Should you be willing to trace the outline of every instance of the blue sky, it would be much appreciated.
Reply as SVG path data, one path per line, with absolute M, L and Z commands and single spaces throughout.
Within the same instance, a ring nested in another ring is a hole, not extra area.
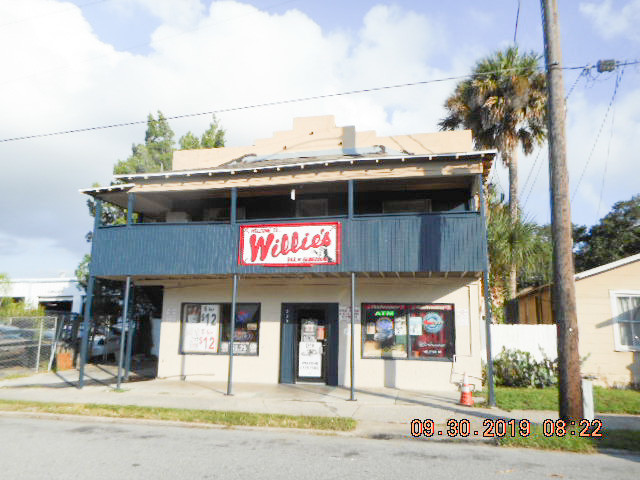
M 179 0 L 77 0 L 69 3 L 55 0 L 0 0 L 0 43 L 11 46 L 0 51 L 4 71 L 0 99 L 4 114 L 0 120 L 0 139 L 91 126 L 145 119 L 149 112 L 161 110 L 168 116 L 271 101 L 467 74 L 477 59 L 513 43 L 517 0 L 440 2 L 432 1 L 363 1 L 262 0 L 250 2 Z M 100 131 L 1 143 L 0 270 L 15 278 L 70 275 L 89 246 L 83 236 L 92 227 L 83 196 L 77 191 L 96 182 L 108 184 L 113 163 L 130 155 L 131 144 L 143 141 L 144 125 Z M 616 203 L 638 193 L 637 144 L 640 132 L 639 66 L 626 67 L 613 105 L 608 112 L 617 73 L 581 77 L 569 99 L 567 117 L 568 149 L 574 223 L 592 225 Z M 338 124 L 376 130 L 381 135 L 435 131 L 444 112 L 441 105 L 456 83 L 447 82 L 381 92 L 223 114 L 218 117 L 227 131 L 228 145 L 248 144 L 277 130 L 288 129 L 294 116 L 335 114 Z M 560 3 L 564 66 L 595 64 L 599 59 L 636 60 L 640 57 L 640 0 L 588 0 Z M 546 150 L 520 159 L 521 199 L 528 217 L 548 223 L 549 207 Z M 520 49 L 543 51 L 539 1 L 521 0 L 517 39 Z M 202 132 L 211 120 L 205 116 L 171 122 L 177 138 L 188 131 Z M 494 177 L 506 192 L 506 171 L 500 166 Z M 566 71 L 565 87 L 573 84 L 580 71 Z

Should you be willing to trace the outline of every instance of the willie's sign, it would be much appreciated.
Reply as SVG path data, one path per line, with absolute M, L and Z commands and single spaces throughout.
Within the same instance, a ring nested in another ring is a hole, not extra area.
M 244 225 L 240 227 L 239 265 L 256 265 L 280 267 L 287 266 L 335 265 L 341 262 L 341 224 L 337 222 L 325 223 L 266 224 L 256 225 Z

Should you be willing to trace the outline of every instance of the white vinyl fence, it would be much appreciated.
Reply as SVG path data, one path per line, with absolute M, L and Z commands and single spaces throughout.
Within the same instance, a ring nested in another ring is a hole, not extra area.
M 502 350 L 504 346 L 507 349 L 515 349 L 530 352 L 536 360 L 542 360 L 543 356 L 543 352 L 548 358 L 553 360 L 557 358 L 557 334 L 556 325 L 515 325 L 493 324 L 491 327 L 491 344 L 492 358 L 495 358 Z

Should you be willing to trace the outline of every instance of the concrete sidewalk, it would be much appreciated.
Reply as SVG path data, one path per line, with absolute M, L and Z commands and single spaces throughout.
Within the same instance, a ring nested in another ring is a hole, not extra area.
M 540 423 L 545 419 L 557 419 L 557 412 L 536 410 L 520 411 L 505 411 L 495 408 L 466 407 L 458 404 L 459 394 L 455 392 L 418 392 L 385 388 L 356 390 L 356 401 L 349 401 L 351 391 L 347 388 L 310 384 L 289 385 L 237 384 L 233 386 L 233 396 L 226 396 L 226 383 L 189 381 L 170 379 L 139 380 L 122 384 L 124 391 L 116 392 L 113 367 L 88 365 L 86 371 L 85 387 L 80 391 L 76 386 L 79 373 L 75 370 L 34 375 L 26 377 L 0 381 L 0 399 L 51 402 L 92 403 L 146 406 L 303 415 L 352 417 L 358 421 L 357 435 L 381 438 L 410 437 L 410 423 L 412 419 L 431 419 L 443 434 L 432 437 L 447 439 L 446 424 L 448 419 L 469 419 L 472 433 L 467 439 L 482 439 L 483 423 L 486 419 L 527 419 L 534 423 Z M 602 419 L 606 429 L 629 429 L 640 430 L 640 416 L 604 414 L 595 416 Z

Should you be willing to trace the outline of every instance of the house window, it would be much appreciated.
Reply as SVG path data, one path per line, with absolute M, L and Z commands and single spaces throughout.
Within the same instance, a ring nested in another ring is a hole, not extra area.
M 296 217 L 320 217 L 328 215 L 328 199 L 323 198 L 321 199 L 299 199 L 296 203 Z
M 431 199 L 411 199 L 409 200 L 389 200 L 383 202 L 383 214 L 406 213 L 426 213 L 431 212 Z
M 450 304 L 362 304 L 363 317 L 362 332 L 362 358 L 380 358 L 438 360 L 452 359 L 455 351 L 454 305 Z
M 229 339 L 231 327 L 231 303 L 183 303 L 182 308 L 180 353 L 185 354 L 229 354 Z M 237 303 L 236 308 L 236 315 L 234 341 L 234 354 L 247 355 L 258 355 L 258 348 L 260 313 L 260 303 Z
M 614 325 L 614 337 L 616 350 L 621 351 L 640 351 L 640 291 L 615 291 L 611 293 L 611 300 Z

